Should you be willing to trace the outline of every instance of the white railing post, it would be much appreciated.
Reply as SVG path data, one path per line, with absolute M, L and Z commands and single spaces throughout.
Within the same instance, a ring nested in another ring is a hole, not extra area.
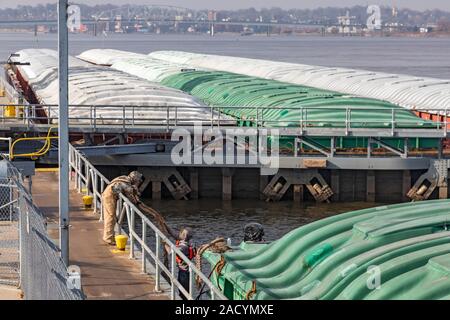
M 156 292 L 160 292 L 160 267 L 158 262 L 160 261 L 160 248 L 161 244 L 160 242 L 160 238 L 157 232 L 155 232 L 156 241 L 155 250 L 155 275 L 155 290 Z
M 177 126 L 178 124 L 178 107 L 175 107 L 175 124 L 173 125 Z
M 444 120 L 444 136 L 447 137 L 448 130 L 447 125 L 448 127 L 448 118 L 447 120 L 448 113 L 447 115 L 448 111 L 448 106 L 445 107 Z
M 142 266 L 141 264 L 142 269 L 142 273 L 146 274 L 146 257 L 145 246 L 143 245 L 141 245 L 142 251 L 141 250 Z M 147 231 L 147 225 L 144 220 L 143 218 L 141 219 L 142 223 L 142 240 L 144 244 L 146 243 Z
M 94 209 L 94 213 L 97 213 L 98 206 L 97 202 L 98 182 L 98 177 L 96 172 L 93 173 L 94 177 L 93 186 L 93 191 Z
M 167 106 L 167 116 L 166 120 L 167 124 L 167 132 L 169 132 L 170 128 L 170 123 L 169 121 L 170 117 L 170 113 L 169 106 Z
M 130 227 L 129 225 L 130 231 L 130 259 L 135 259 L 134 248 L 134 243 L 135 223 L 135 213 L 133 208 L 131 208 L 126 204 L 125 204 L 127 212 L 129 212 L 130 216 Z
M 99 221 L 103 221 L 104 214 L 103 209 L 103 204 L 101 195 L 102 195 L 105 189 L 105 182 L 102 178 L 101 180 L 100 195 L 100 216 Z
M 191 299 L 194 299 L 193 295 L 194 291 L 194 273 L 192 269 L 193 268 L 189 268 L 189 286 L 188 291 L 191 297 Z
M 172 246 L 171 248 L 171 277 L 172 275 L 171 284 L 171 294 L 170 296 L 171 300 L 175 300 L 175 288 L 176 286 L 174 282 L 175 277 L 176 261 L 176 254 Z
M 392 124 L 391 129 L 392 127 L 391 135 L 394 136 L 395 134 L 395 110 L 396 109 L 392 108 Z

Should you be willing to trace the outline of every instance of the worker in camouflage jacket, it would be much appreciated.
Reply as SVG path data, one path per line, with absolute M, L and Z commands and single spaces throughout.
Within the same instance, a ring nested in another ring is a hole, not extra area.
M 102 194 L 102 198 L 104 221 L 104 228 L 103 241 L 110 245 L 115 245 L 115 225 L 117 221 L 116 212 L 116 208 L 120 193 L 127 197 L 133 204 L 137 204 L 140 202 L 139 198 L 140 194 L 138 189 L 140 184 L 141 184 L 143 175 L 137 171 L 133 171 L 127 176 L 120 176 L 111 181 L 111 182 L 107 187 Z

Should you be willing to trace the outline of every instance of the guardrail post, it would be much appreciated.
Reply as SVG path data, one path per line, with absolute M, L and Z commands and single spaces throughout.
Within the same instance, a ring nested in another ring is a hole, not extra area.
M 155 257 L 156 255 L 155 262 L 155 290 L 156 292 L 160 292 L 160 268 L 159 264 L 160 256 L 160 245 L 161 247 L 160 240 L 160 236 L 155 232 L 156 241 L 155 250 Z
M 447 137 L 448 130 L 447 125 L 448 127 L 448 118 L 447 120 L 448 112 L 447 114 L 448 110 L 448 106 L 445 107 L 444 122 L 444 137 Z
M 47 122 L 50 126 L 52 120 L 51 113 L 51 106 L 48 106 L 48 112 L 47 110 L 48 114 L 47 113 L 48 120 Z
M 395 110 L 396 109 L 392 108 L 392 119 L 391 134 L 393 137 L 395 134 Z
M 304 127 L 303 118 L 303 107 L 301 107 L 300 110 L 300 134 L 303 135 L 303 125 Z
M 94 178 L 93 189 L 94 207 L 94 213 L 97 213 L 98 206 L 97 201 L 98 183 L 98 177 L 96 172 L 94 172 Z
M 171 294 L 170 296 L 171 300 L 175 300 L 175 285 L 174 281 L 175 277 L 176 258 L 176 254 L 173 248 L 171 248 L 171 277 L 172 275 L 171 284 Z
M 348 136 L 349 132 L 349 118 L 350 116 L 349 109 L 347 106 L 346 110 L 345 127 L 345 135 Z
M 170 113 L 169 106 L 167 106 L 167 116 L 166 120 L 167 126 L 167 132 L 169 132 L 170 128 L 169 117 L 170 119 Z
M 104 214 L 103 211 L 103 205 L 101 195 L 100 197 L 100 216 L 99 221 L 103 221 Z M 101 183 L 100 190 L 101 190 L 100 194 L 102 195 L 105 189 L 105 183 L 103 179 L 101 179 Z
M 142 249 L 141 253 L 142 257 L 142 273 L 146 274 L 146 258 L 145 249 L 144 245 L 141 245 Z M 146 241 L 146 237 L 147 235 L 146 228 L 147 230 L 147 225 L 143 218 L 141 219 L 142 229 L 142 240 L 145 245 Z
M 135 258 L 134 249 L 134 237 L 133 233 L 135 233 L 135 214 L 134 209 L 125 204 L 126 206 L 126 210 L 129 211 L 130 215 L 130 227 L 129 225 L 130 230 L 129 235 L 130 233 L 130 259 L 134 259 Z
M 98 107 L 94 106 L 94 131 L 96 131 L 97 125 L 97 108 Z
M 178 124 L 178 107 L 175 107 L 175 126 L 179 125 Z
M 214 125 L 213 121 L 214 123 L 214 119 L 213 108 L 211 104 L 210 108 L 211 116 L 211 120 L 210 118 L 211 122 L 211 129 L 212 129 Z
M 92 128 L 93 124 L 93 108 L 91 104 L 90 109 L 90 117 L 89 122 L 90 120 L 90 125 Z
M 194 286 L 194 274 L 192 268 L 189 268 L 189 285 L 188 292 L 190 295 L 192 300 L 193 300 Z
M 123 123 L 122 121 L 123 127 L 123 132 L 127 131 L 126 130 L 126 110 L 124 105 L 123 108 Z
M 78 192 L 81 193 L 82 187 L 82 183 L 81 162 L 81 157 L 79 154 L 77 161 L 78 178 Z

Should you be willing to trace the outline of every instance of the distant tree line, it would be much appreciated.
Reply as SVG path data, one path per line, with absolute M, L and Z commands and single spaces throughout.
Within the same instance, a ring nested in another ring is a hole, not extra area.
M 258 9 L 252 8 L 236 10 L 217 10 L 216 19 L 221 20 L 252 22 L 258 21 L 263 22 L 298 23 L 321 24 L 337 24 L 337 16 L 343 16 L 348 12 L 355 17 L 354 22 L 358 24 L 365 24 L 368 16 L 366 6 L 355 6 L 346 8 L 330 7 L 324 7 L 313 9 L 292 9 L 270 8 Z M 93 6 L 81 5 L 82 14 L 84 19 L 90 19 L 94 17 L 114 17 L 120 15 L 125 19 L 148 17 L 155 19 L 182 19 L 186 20 L 193 19 L 208 19 L 208 10 L 195 10 L 170 7 L 149 7 L 132 5 L 128 6 L 118 6 L 110 4 Z M 423 26 L 429 24 L 437 24 L 440 31 L 450 31 L 450 12 L 439 10 L 418 11 L 407 9 L 399 9 L 397 14 L 393 16 L 393 10 L 389 7 L 381 7 L 383 23 L 397 23 L 409 26 Z M 56 4 L 46 4 L 48 5 L 24 6 L 19 6 L 13 9 L 0 9 L 0 20 L 45 20 L 56 19 L 57 15 Z

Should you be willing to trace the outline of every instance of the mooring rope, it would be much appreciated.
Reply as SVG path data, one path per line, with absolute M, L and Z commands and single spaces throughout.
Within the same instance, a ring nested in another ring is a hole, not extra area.
M 176 238 L 176 237 L 168 226 L 163 216 L 157 211 L 141 202 L 138 204 L 138 208 L 145 214 L 147 214 L 151 216 L 155 221 L 158 227 L 162 233 L 168 237 L 172 237 Z
M 201 245 L 198 249 L 196 254 L 195 259 L 196 266 L 198 270 L 202 271 L 202 256 L 205 251 L 208 250 L 212 251 L 214 253 L 218 253 L 222 254 L 226 252 L 231 250 L 224 238 L 217 238 L 212 241 L 208 243 Z M 177 236 L 173 230 L 169 227 L 164 218 L 158 211 L 140 202 L 137 207 L 145 214 L 151 216 L 156 223 L 157 227 L 168 237 L 171 237 L 177 240 Z M 223 255 L 221 255 L 221 259 L 213 268 L 208 278 L 210 278 L 214 271 L 216 271 L 218 277 L 219 277 L 226 263 Z M 197 288 L 201 289 L 203 283 L 202 279 L 197 274 L 196 279 Z M 167 253 L 164 249 L 165 258 L 167 259 Z
M 202 271 L 202 256 L 204 252 L 208 249 L 214 253 L 219 253 L 221 254 L 231 250 L 231 249 L 227 244 L 226 240 L 223 238 L 217 238 L 210 242 L 199 247 L 195 258 L 196 260 L 196 266 L 198 270 Z M 222 254 L 221 259 L 214 267 L 212 271 L 210 277 L 215 269 L 219 276 L 221 272 L 226 263 Z M 196 281 L 197 287 L 200 288 L 202 284 L 201 278 L 197 274 Z

